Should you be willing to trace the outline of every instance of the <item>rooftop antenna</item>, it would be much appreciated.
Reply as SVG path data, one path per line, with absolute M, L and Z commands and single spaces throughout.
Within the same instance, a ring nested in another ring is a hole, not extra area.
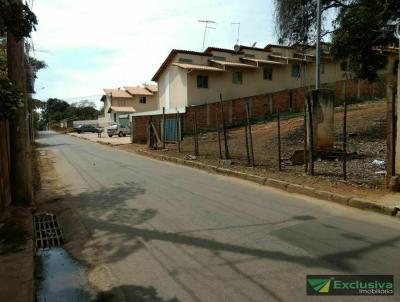
M 231 25 L 237 25 L 237 36 L 236 45 L 239 45 L 240 31 L 240 22 L 232 22 Z
M 205 24 L 203 40 L 202 51 L 204 51 L 205 47 L 205 42 L 207 29 L 215 29 L 215 27 L 212 27 L 208 25 L 211 24 L 216 24 L 216 22 L 211 20 L 198 20 L 198 22 L 203 23 Z

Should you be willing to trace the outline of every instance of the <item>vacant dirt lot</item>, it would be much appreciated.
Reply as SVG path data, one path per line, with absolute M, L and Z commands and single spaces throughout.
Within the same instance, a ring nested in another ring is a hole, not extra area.
M 348 136 L 348 152 L 355 155 L 348 160 L 347 168 L 348 174 L 348 181 L 343 181 L 341 159 L 328 160 L 316 160 L 315 165 L 316 177 L 306 176 L 303 165 L 293 165 L 289 159 L 295 150 L 304 150 L 304 137 L 303 116 L 294 117 L 286 116 L 281 122 L 281 132 L 283 167 L 283 171 L 278 171 L 278 164 L 277 125 L 276 120 L 256 124 L 252 126 L 255 163 L 255 168 L 247 166 L 245 143 L 244 127 L 228 129 L 228 144 L 230 153 L 232 157 L 232 162 L 219 162 L 218 136 L 216 132 L 199 133 L 199 147 L 200 155 L 196 160 L 216 165 L 227 165 L 232 169 L 282 179 L 323 189 L 328 188 L 332 191 L 353 193 L 358 195 L 371 197 L 380 195 L 384 187 L 385 175 L 383 174 L 384 166 L 378 166 L 372 163 L 375 159 L 384 160 L 386 155 L 386 142 L 385 138 L 386 124 L 386 104 L 385 100 L 349 105 L 347 122 Z M 168 145 L 167 150 L 156 150 L 153 152 L 162 152 L 169 155 L 183 158 L 189 154 L 194 155 L 194 145 L 192 137 L 185 137 L 181 145 L 181 153 L 177 152 L 177 145 Z M 335 115 L 335 146 L 340 149 L 342 144 L 343 108 L 337 107 Z M 145 147 L 131 144 L 118 147 L 127 150 L 132 150 Z M 223 137 L 221 132 L 221 142 L 223 154 Z

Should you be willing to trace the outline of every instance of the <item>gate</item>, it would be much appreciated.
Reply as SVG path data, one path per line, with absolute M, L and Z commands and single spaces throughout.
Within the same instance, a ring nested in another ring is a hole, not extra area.
M 176 119 L 166 119 L 165 122 L 165 134 L 166 142 L 176 142 L 177 140 L 177 130 L 176 125 L 177 127 Z

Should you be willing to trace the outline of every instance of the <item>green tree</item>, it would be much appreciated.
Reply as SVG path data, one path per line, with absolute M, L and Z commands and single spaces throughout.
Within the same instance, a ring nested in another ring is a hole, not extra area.
M 331 52 L 336 60 L 349 59 L 349 69 L 358 77 L 371 80 L 376 79 L 378 70 L 387 67 L 387 56 L 382 52 L 382 48 L 392 45 L 397 42 L 394 33 L 394 25 L 400 18 L 400 1 L 396 0 L 322 0 L 323 21 L 322 36 L 331 35 Z M 314 43 L 316 39 L 316 0 L 275 0 L 277 28 L 280 42 L 289 44 L 300 43 Z M 330 24 L 327 17 L 331 17 Z

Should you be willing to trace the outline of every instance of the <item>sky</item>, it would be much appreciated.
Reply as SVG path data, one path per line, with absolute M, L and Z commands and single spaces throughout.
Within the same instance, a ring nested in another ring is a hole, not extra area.
M 204 27 L 198 20 L 209 19 L 218 22 L 207 32 L 206 47 L 210 46 L 233 49 L 237 36 L 237 25 L 231 24 L 240 22 L 239 44 L 250 45 L 257 41 L 257 47 L 263 47 L 268 43 L 275 43 L 277 38 L 275 33 L 273 0 L 200 0 L 196 1 L 180 0 L 116 0 L 112 1 L 96 0 L 31 0 L 32 8 L 38 19 L 37 31 L 32 34 L 32 41 L 34 45 L 34 55 L 47 63 L 48 67 L 38 73 L 38 78 L 35 84 L 37 93 L 35 97 L 42 100 L 55 97 L 71 102 L 87 99 L 94 101 L 98 107 L 103 88 L 116 88 L 126 86 L 135 86 L 151 82 L 152 77 L 173 48 L 202 51 Z

